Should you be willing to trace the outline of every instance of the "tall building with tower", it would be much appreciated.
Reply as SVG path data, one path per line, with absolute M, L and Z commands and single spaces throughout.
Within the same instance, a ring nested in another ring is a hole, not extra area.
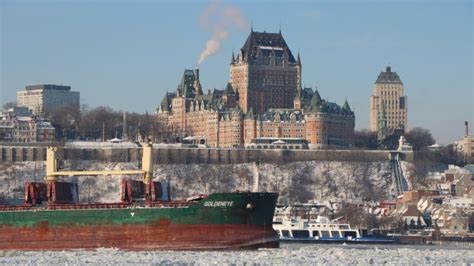
M 163 133 L 180 141 L 187 140 L 213 147 L 244 147 L 260 149 L 296 149 L 307 147 L 312 149 L 343 148 L 350 147 L 354 141 L 355 116 L 346 100 L 343 106 L 322 99 L 318 91 L 311 88 L 301 88 L 301 61 L 298 55 L 295 60 L 281 33 L 256 32 L 252 30 L 237 57 L 232 53 L 230 68 L 230 81 L 222 90 L 214 89 L 203 93 L 200 82 L 199 70 L 185 70 L 180 83 L 174 93 L 167 92 L 156 111 L 158 120 L 164 126 Z
M 235 90 L 238 97 L 238 103 L 243 112 L 246 113 L 252 108 L 255 113 L 262 114 L 272 108 L 293 108 L 293 100 L 301 86 L 301 62 L 299 54 L 295 58 L 285 41 L 280 31 L 279 33 L 256 32 L 252 30 L 236 58 L 233 53 L 230 64 L 230 83 Z
M 388 133 L 392 132 L 395 130 L 407 130 L 407 97 L 404 93 L 404 86 L 399 76 L 396 72 L 392 72 L 391 67 L 387 66 L 385 71 L 381 72 L 374 84 L 373 89 L 373 93 L 370 97 L 370 123 L 369 127 L 371 131 L 377 132 L 382 131 Z

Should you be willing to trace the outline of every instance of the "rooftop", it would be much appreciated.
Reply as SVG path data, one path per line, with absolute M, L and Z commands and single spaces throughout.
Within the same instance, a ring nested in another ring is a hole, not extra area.
M 70 91 L 72 87 L 68 86 L 60 85 L 44 84 L 40 84 L 38 85 L 30 85 L 25 87 L 25 90 L 55 90 Z
M 288 54 L 288 61 L 292 63 L 296 63 L 295 57 L 292 54 L 281 33 L 256 32 L 252 30 L 249 35 L 246 41 L 241 49 L 241 51 L 245 60 L 252 60 L 256 59 L 259 51 L 261 51 L 263 55 L 268 55 L 272 53 L 281 58 L 286 50 Z
M 375 83 L 402 83 L 400 79 L 400 78 L 396 72 L 392 72 L 390 66 L 387 66 L 385 72 L 381 72 L 378 77 Z

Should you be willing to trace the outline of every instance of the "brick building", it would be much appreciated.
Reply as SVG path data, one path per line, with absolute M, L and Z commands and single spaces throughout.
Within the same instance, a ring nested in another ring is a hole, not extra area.
M 303 91 L 311 96 L 311 102 L 302 101 L 302 95 L 296 95 L 294 102 L 303 103 L 300 108 L 284 109 L 270 109 L 261 116 L 260 115 L 254 116 L 252 108 L 247 114 L 244 120 L 244 144 L 248 145 L 252 139 L 264 138 L 283 139 L 303 139 L 307 140 L 310 148 L 315 149 L 321 149 L 333 147 L 338 148 L 347 147 L 353 144 L 355 121 L 355 117 L 346 100 L 342 107 L 334 103 L 323 100 L 317 90 L 314 93 L 311 88 L 307 88 Z
M 245 114 L 252 108 L 255 113 L 262 114 L 272 108 L 293 108 L 293 100 L 297 92 L 301 86 L 301 63 L 299 55 L 295 58 L 285 41 L 281 33 L 277 33 L 255 32 L 252 30 L 236 58 L 232 55 L 230 66 L 230 83 L 238 96 L 238 104 Z
M 175 92 L 171 93 L 167 92 L 157 109 L 157 118 L 165 126 L 164 130 L 176 139 L 192 138 L 212 147 L 246 147 L 255 139 L 273 139 L 277 141 L 281 139 L 305 140 L 310 148 L 317 149 L 348 147 L 353 144 L 355 117 L 347 102 L 342 106 L 323 100 L 318 91 L 311 88 L 301 88 L 301 62 L 299 56 L 295 59 L 280 33 L 251 32 L 238 56 L 232 55 L 230 67 L 230 80 L 224 89 L 203 91 L 199 79 L 199 70 L 185 70 L 182 79 Z

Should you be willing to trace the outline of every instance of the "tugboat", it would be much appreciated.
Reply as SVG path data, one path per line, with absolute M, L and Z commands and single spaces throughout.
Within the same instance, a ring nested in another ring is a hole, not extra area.
M 47 148 L 46 182 L 26 182 L 24 205 L 0 204 L 0 249 L 27 250 L 55 250 L 78 249 L 115 248 L 130 250 L 198 250 L 243 249 L 266 247 L 279 247 L 278 236 L 271 226 L 278 194 L 254 192 L 217 193 L 180 200 L 171 200 L 166 183 L 153 181 L 153 151 L 151 143 L 143 147 L 142 170 L 110 171 L 58 171 L 57 148 Z M 143 180 L 123 180 L 121 194 L 122 201 L 115 203 L 78 203 L 78 184 L 56 180 L 60 177 L 84 175 L 88 176 L 115 175 L 142 175 Z
M 331 243 L 378 244 L 393 244 L 397 242 L 394 238 L 386 237 L 362 237 L 358 229 L 352 228 L 349 224 L 337 222 L 339 219 L 331 220 L 312 211 L 313 205 L 298 205 L 296 206 L 283 206 L 277 207 L 273 222 L 273 227 L 279 236 L 281 242 L 319 243 Z

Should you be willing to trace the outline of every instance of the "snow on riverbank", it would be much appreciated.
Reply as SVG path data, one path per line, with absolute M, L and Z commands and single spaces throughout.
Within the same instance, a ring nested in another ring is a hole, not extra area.
M 280 203 L 304 202 L 311 200 L 354 201 L 359 202 L 392 198 L 396 196 L 392 182 L 390 166 L 388 162 L 358 162 L 310 161 L 281 164 L 261 164 L 257 166 L 251 163 L 227 165 L 201 164 L 179 165 L 171 164 L 155 166 L 154 175 L 157 180 L 168 180 L 171 184 L 173 198 L 183 198 L 197 194 L 209 194 L 215 192 L 229 192 L 239 190 L 244 191 L 253 190 L 256 186 L 261 191 L 275 191 L 280 193 Z M 24 162 L 11 164 L 0 164 L 0 197 L 11 198 L 22 198 L 23 192 L 23 186 L 26 181 L 42 181 L 45 171 L 43 162 Z M 80 189 L 80 201 L 85 202 L 115 202 L 120 201 L 120 180 L 128 176 L 101 176 L 99 177 L 70 177 L 65 179 L 72 181 L 78 181 Z M 90 161 L 65 161 L 61 168 L 68 170 L 111 170 L 138 169 L 137 163 L 110 163 Z M 258 182 L 255 178 L 257 171 L 259 175 Z M 135 175 L 134 179 L 141 179 Z
M 178 265 L 188 264 L 195 265 L 242 265 L 246 264 L 255 265 L 304 265 L 327 264 L 350 265 L 356 264 L 363 265 L 371 264 L 376 265 L 401 265 L 421 265 L 432 264 L 445 265 L 449 264 L 464 265 L 474 265 L 474 253 L 472 249 L 449 249 L 436 247 L 390 246 L 385 247 L 367 246 L 306 245 L 295 246 L 287 245 L 279 249 L 266 249 L 254 251 L 220 251 L 182 252 L 164 251 L 126 252 L 115 249 L 100 249 L 93 251 L 50 251 L 36 252 L 0 251 L 0 264 L 5 265 L 19 264 L 24 265 L 28 264 L 49 265 L 65 264 L 80 265 L 88 263 L 114 265 L 147 265 L 151 264 Z

